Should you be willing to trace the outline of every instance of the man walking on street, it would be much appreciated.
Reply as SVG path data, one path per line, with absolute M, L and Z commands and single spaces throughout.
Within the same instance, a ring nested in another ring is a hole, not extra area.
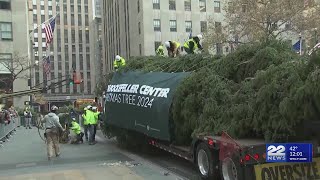
M 95 144 L 94 139 L 94 131 L 95 119 L 94 114 L 92 110 L 92 106 L 90 105 L 88 106 L 87 107 L 88 110 L 86 111 L 85 118 L 87 122 L 88 126 L 89 135 L 88 139 L 89 141 L 89 145 L 93 145 Z
M 45 116 L 43 120 L 45 123 L 45 135 L 47 143 L 47 153 L 49 162 L 55 153 L 56 158 L 57 157 L 61 156 L 60 155 L 59 134 L 59 130 L 62 131 L 64 131 L 59 121 L 59 117 L 56 114 L 57 109 L 58 111 L 58 107 L 56 106 L 52 106 L 51 108 L 51 112 L 46 115 Z

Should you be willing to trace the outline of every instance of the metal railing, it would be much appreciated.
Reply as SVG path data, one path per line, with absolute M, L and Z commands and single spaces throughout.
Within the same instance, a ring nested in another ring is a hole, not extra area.
M 13 118 L 9 124 L 0 124 L 0 147 L 2 147 L 4 142 L 9 141 L 9 139 L 12 135 L 14 132 L 16 128 L 16 127 L 20 125 L 19 123 L 20 121 L 19 117 L 17 118 Z

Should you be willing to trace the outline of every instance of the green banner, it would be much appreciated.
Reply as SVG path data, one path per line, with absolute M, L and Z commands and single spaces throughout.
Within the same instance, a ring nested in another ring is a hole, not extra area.
M 170 141 L 171 137 L 170 134 L 169 111 L 176 88 L 185 77 L 191 73 L 168 73 L 154 72 L 148 73 L 128 71 L 130 72 L 115 73 L 106 91 L 105 109 L 106 119 L 106 123 L 112 125 L 123 128 L 137 131 L 158 139 Z

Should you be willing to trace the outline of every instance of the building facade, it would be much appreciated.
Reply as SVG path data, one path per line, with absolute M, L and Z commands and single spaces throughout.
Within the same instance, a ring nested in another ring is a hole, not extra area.
M 93 35 L 94 51 L 95 71 L 96 77 L 101 77 L 103 76 L 103 72 L 102 53 L 102 41 L 101 34 L 102 36 L 101 11 L 101 1 L 99 0 L 92 0 L 93 6 L 93 18 L 91 22 L 90 23 L 90 28 Z M 98 78 L 96 82 L 99 83 L 99 79 Z
M 168 40 L 173 40 L 178 41 L 182 44 L 187 40 L 190 34 L 195 35 L 205 32 L 208 26 L 208 21 L 214 21 L 216 25 L 221 25 L 224 19 L 224 14 L 223 7 L 225 1 L 215 0 L 168 0 L 164 1 L 156 0 L 127 0 L 123 1 L 111 0 L 103 1 L 102 9 L 103 17 L 102 21 L 103 25 L 103 58 L 106 69 L 105 71 L 110 71 L 112 68 L 112 62 L 116 54 L 118 54 L 124 57 L 144 55 L 155 55 L 155 49 L 162 43 Z M 224 53 L 225 48 L 221 46 L 217 46 L 216 53 Z
M 1 93 L 3 93 L 3 91 L 12 92 L 27 90 L 29 89 L 28 84 L 27 78 L 29 70 L 22 70 L 21 72 L 22 68 L 27 68 L 29 63 L 28 54 L 28 39 L 27 26 L 28 22 L 26 16 L 28 14 L 28 10 L 26 1 L 16 0 L 0 0 L 0 81 L 1 81 L 0 85 Z M 22 97 L 13 98 L 13 102 L 14 106 L 19 107 L 24 107 L 24 102 L 29 100 L 29 96 L 24 96 Z M 14 80 L 8 80 L 10 77 L 12 72 L 18 75 L 18 78 Z M 23 66 L 16 66 L 17 61 L 22 62 L 26 65 Z M 6 65 L 10 64 L 10 66 Z
M 92 0 L 29 0 L 29 6 L 32 10 L 29 14 L 29 19 L 30 41 L 33 45 L 31 49 L 32 62 L 39 61 L 40 65 L 32 73 L 32 86 L 46 86 L 72 77 L 73 70 L 76 70 L 78 79 L 83 79 L 83 83 L 79 85 L 73 84 L 66 81 L 48 91 L 46 95 L 48 101 L 59 100 L 66 100 L 66 97 L 74 96 L 86 98 L 91 97 L 94 91 L 96 80 L 94 54 L 94 35 L 90 31 L 90 20 L 93 19 L 92 8 Z M 56 21 L 52 44 L 46 49 L 45 33 L 42 30 L 47 23 L 43 24 L 56 15 Z M 51 73 L 48 76 L 44 71 L 42 65 L 43 57 L 50 56 Z

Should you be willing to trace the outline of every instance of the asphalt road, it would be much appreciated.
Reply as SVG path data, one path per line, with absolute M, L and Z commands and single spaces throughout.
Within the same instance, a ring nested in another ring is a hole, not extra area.
M 119 148 L 114 140 L 108 140 L 102 137 L 101 132 L 97 139 L 98 143 L 91 147 L 87 143 L 78 145 L 64 144 L 61 145 L 61 157 L 50 162 L 46 159 L 46 146 L 39 136 L 36 128 L 29 130 L 22 128 L 18 128 L 16 134 L 11 137 L 9 142 L 6 142 L 0 150 L 0 180 L 33 179 L 55 179 L 59 180 L 68 179 L 94 180 L 105 179 L 110 179 L 114 180 L 119 179 L 143 179 L 162 180 L 189 179 L 194 180 L 198 179 L 196 171 L 192 164 L 163 152 L 151 155 L 130 152 Z

